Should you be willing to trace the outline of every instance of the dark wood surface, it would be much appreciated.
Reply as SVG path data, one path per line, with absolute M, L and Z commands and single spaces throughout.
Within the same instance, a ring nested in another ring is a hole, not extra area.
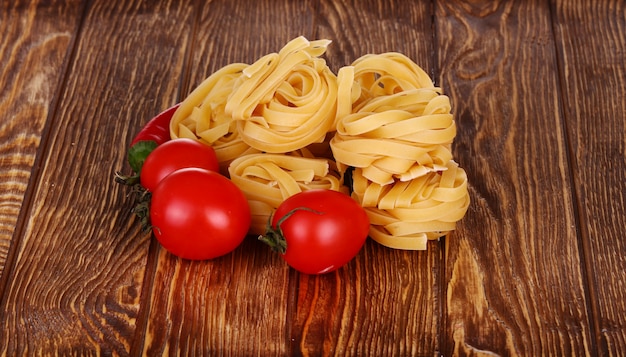
M 0 355 L 309 355 L 401 356 L 552 355 L 622 356 L 626 353 L 626 31 L 626 6 L 623 1 L 562 0 L 494 1 L 331 1 L 319 0 L 209 1 L 0 1 Z M 279 257 L 251 237 L 232 253 L 212 261 L 190 262 L 171 257 L 132 217 L 126 190 L 113 183 L 113 173 L 124 166 L 127 145 L 144 123 L 158 112 L 179 101 L 212 72 L 229 63 L 253 61 L 299 35 L 334 40 L 325 56 L 333 71 L 364 54 L 397 51 L 406 54 L 426 70 L 451 98 L 458 131 L 454 146 L 454 157 L 468 173 L 472 205 L 454 232 L 420 252 L 392 250 L 369 240 L 355 259 L 339 271 L 321 276 L 302 275 L 288 268 Z

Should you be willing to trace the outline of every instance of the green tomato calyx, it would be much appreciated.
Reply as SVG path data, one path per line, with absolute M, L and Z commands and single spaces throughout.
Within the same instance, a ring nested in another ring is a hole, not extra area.
M 134 208 L 130 211 L 140 220 L 143 232 L 148 232 L 152 227 L 150 222 L 149 211 L 150 207 L 151 193 L 141 186 L 140 179 L 141 168 L 147 157 L 158 145 L 155 141 L 150 140 L 146 141 L 140 141 L 134 144 L 128 151 L 127 158 L 129 164 L 133 172 L 131 175 L 126 175 L 119 172 L 115 172 L 114 179 L 116 183 L 131 187 L 131 194 L 135 199 Z

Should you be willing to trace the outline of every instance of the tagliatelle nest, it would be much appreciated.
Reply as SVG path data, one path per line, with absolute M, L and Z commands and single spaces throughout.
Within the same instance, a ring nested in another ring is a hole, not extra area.
M 265 153 L 246 155 L 234 160 L 229 167 L 230 178 L 245 194 L 250 204 L 253 217 L 252 222 L 251 233 L 262 234 L 269 219 L 275 210 L 286 198 L 303 191 L 314 189 L 328 189 L 338 191 L 344 190 L 338 174 L 331 170 L 334 165 L 326 159 L 313 157 L 306 149 L 288 154 L 275 154 Z
M 297 150 L 316 142 L 322 142 L 334 123 L 336 113 L 337 85 L 336 77 L 328 67 L 324 59 L 318 57 L 325 52 L 330 41 L 324 40 L 309 42 L 303 36 L 291 41 L 278 53 L 267 55 L 245 69 L 228 101 L 225 110 L 237 123 L 239 132 L 245 142 L 259 151 L 274 153 L 282 153 Z

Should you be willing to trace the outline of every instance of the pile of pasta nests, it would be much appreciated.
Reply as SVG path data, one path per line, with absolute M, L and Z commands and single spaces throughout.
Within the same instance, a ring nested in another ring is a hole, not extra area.
M 279 52 L 266 55 L 252 64 L 234 63 L 221 68 L 206 79 L 181 103 L 170 123 L 171 138 L 191 138 L 212 146 L 215 150 L 222 170 L 244 193 L 248 199 L 253 217 L 250 233 L 259 234 L 264 232 L 268 219 L 284 199 L 301 191 L 320 188 L 341 191 L 351 195 L 366 211 L 371 222 L 370 237 L 384 246 L 400 249 L 425 250 L 429 239 L 437 239 L 455 229 L 456 223 L 465 215 L 470 201 L 466 173 L 453 159 L 451 148 L 456 129 L 449 100 L 422 69 L 405 55 L 393 52 L 363 56 L 333 74 L 322 57 L 331 40 L 310 41 L 302 36 L 287 43 Z

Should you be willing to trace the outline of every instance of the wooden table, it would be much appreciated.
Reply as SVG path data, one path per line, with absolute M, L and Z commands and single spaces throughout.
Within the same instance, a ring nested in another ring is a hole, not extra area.
M 624 355 L 626 351 L 626 54 L 626 7 L 623 1 L 562 0 L 542 1 L 329 1 L 323 0 L 209 1 L 25 1 L 1 0 L 0 7 L 0 348 L 3 355 L 263 355 L 447 356 L 456 355 Z M 472 206 L 455 231 L 440 241 L 430 241 L 427 251 L 399 251 L 368 241 L 357 257 L 339 271 L 321 276 L 300 275 L 252 237 L 233 253 L 211 261 L 193 262 L 180 260 L 169 254 L 133 220 L 126 189 L 113 183 L 113 173 L 124 167 L 127 144 L 150 117 L 180 100 L 213 71 L 231 62 L 249 62 L 278 49 L 297 35 L 334 40 L 325 56 L 333 71 L 367 53 L 401 51 L 422 66 L 451 98 L 458 130 L 454 146 L 454 157 L 468 173 Z

